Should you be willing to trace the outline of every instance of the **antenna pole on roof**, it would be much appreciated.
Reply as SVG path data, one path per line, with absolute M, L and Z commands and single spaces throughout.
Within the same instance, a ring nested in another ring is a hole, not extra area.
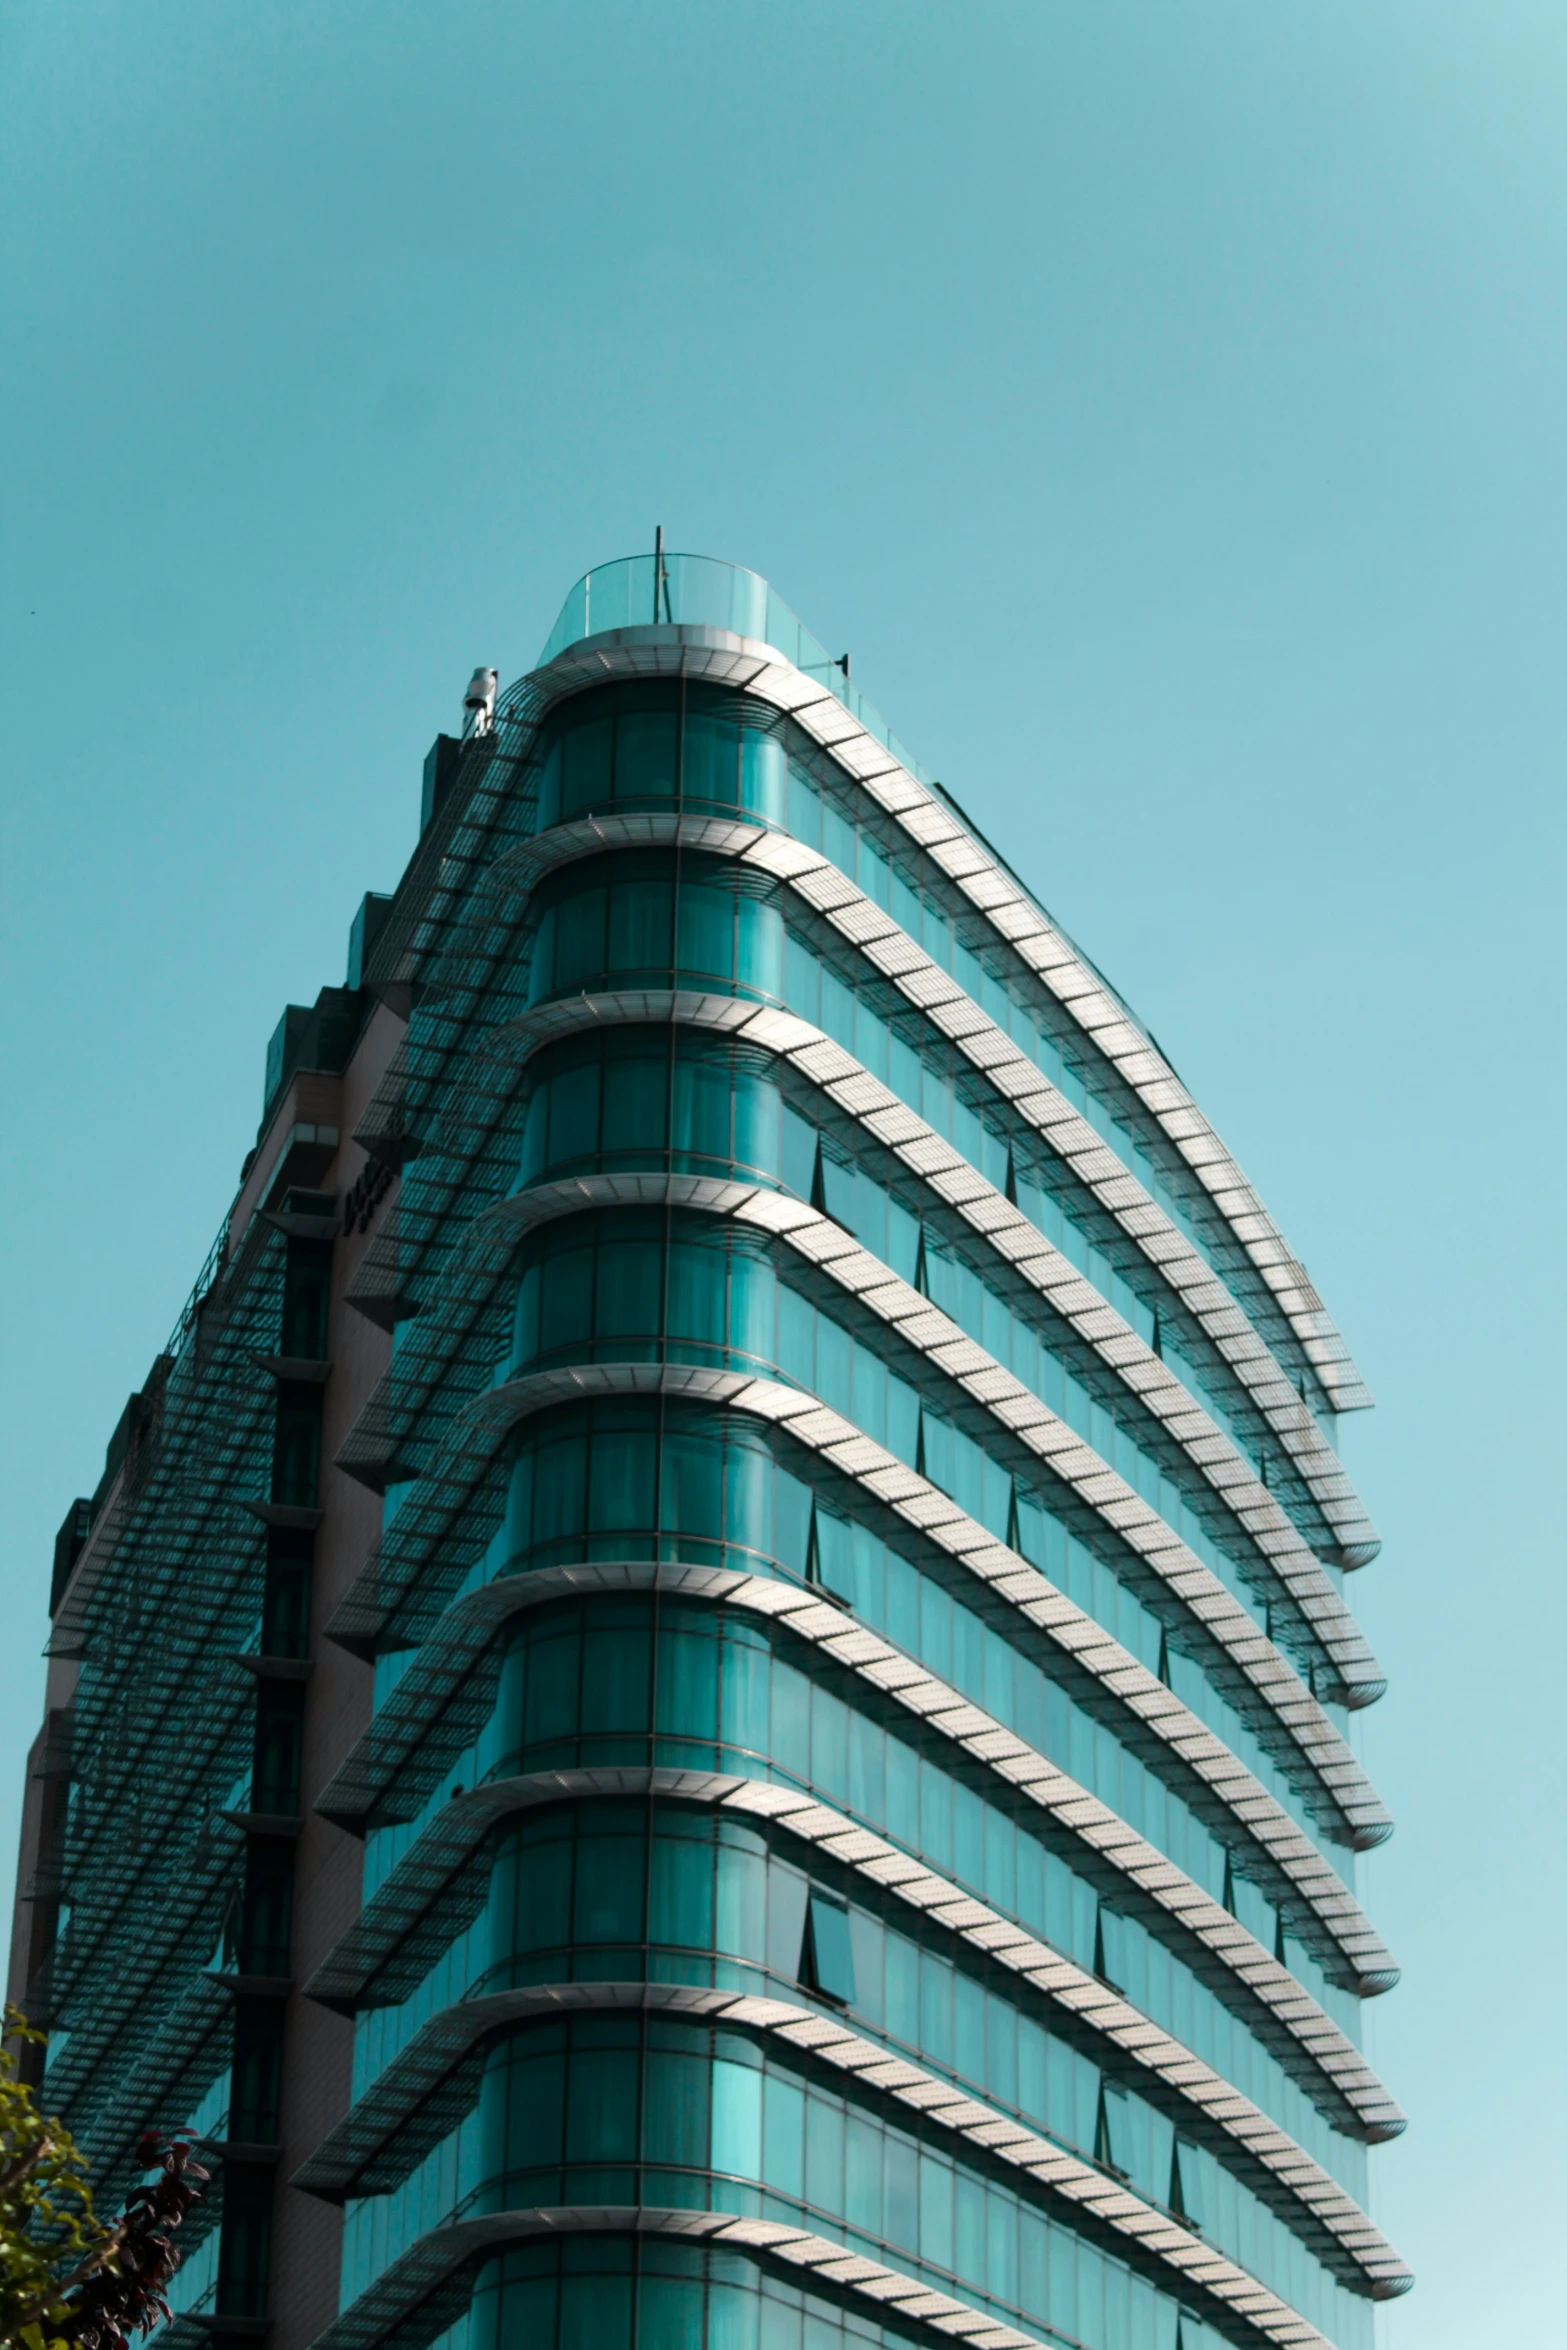
M 664 554 L 664 529 L 660 524 L 655 531 L 654 620 L 655 626 L 661 618 L 671 623 L 673 619 L 667 569 Z

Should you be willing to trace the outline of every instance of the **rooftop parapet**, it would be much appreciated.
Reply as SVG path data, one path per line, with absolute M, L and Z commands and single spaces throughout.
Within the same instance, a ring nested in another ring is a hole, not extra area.
M 570 646 L 592 635 L 634 626 L 669 625 L 715 627 L 768 644 L 804 674 L 820 680 L 899 763 L 927 785 L 934 781 L 850 679 L 849 656 L 831 657 L 765 579 L 748 569 L 720 559 L 691 554 L 658 553 L 617 559 L 589 570 L 568 593 L 538 662 L 542 668 Z

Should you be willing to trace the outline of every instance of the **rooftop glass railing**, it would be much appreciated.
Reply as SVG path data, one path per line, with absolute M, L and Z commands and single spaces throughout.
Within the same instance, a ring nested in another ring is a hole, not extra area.
M 720 628 L 768 644 L 799 670 L 821 682 L 898 762 L 927 785 L 934 780 L 845 673 L 843 662 L 830 656 L 760 574 L 717 558 L 668 552 L 662 558 L 649 554 L 621 558 L 592 569 L 570 590 L 539 660 L 542 667 L 575 642 L 602 632 L 640 625 L 677 624 Z
M 932 789 L 1108 990 L 1133 1024 L 1162 1053 L 1156 1039 L 1108 978 L 1077 944 L 951 795 L 893 732 L 874 705 L 852 684 L 843 660 L 831 657 L 763 577 L 748 569 L 711 556 L 669 553 L 622 557 L 589 570 L 569 592 L 538 661 L 541 668 L 573 644 L 603 632 L 639 625 L 678 624 L 721 628 L 768 644 L 799 670 L 821 682 L 902 766 Z

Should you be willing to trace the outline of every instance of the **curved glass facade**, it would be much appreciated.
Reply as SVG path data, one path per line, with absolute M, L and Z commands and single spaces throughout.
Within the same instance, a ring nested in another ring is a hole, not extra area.
M 505 1571 L 621 1558 L 678 1559 L 819 1583 L 848 1602 L 857 1617 L 924 1662 L 1122 1809 L 1142 1810 L 1116 1778 L 1140 1739 L 1136 1722 L 1077 1663 L 849 1480 L 809 1457 L 788 1434 L 720 1410 L 623 1400 L 547 1411 L 524 1424 L 516 1439 L 501 1557 Z M 1257 1710 L 1262 1734 L 1224 1695 L 1221 1657 L 1201 1652 L 1193 1623 L 1169 1625 L 1093 1549 L 1047 1513 L 1029 1489 L 1012 1486 L 1003 1536 L 1165 1682 L 1239 1756 L 1307 1832 L 1319 1835 L 1329 1806 L 1276 1718 Z M 1097 1725 L 1113 1715 L 1120 1734 L 1105 1742 Z
M 945 1742 L 856 1686 L 847 1674 L 830 1672 L 787 1630 L 670 1598 L 558 1605 L 513 1642 L 487 1729 L 452 1770 L 461 1784 L 551 1771 L 650 1765 L 761 1778 L 812 1791 L 1130 1994 L 1142 2010 L 1226 2075 L 1331 2167 L 1342 2155 L 1329 2132 L 1348 2118 L 1330 2079 L 1268 2017 L 1244 1983 L 1147 1904 L 1112 1866 Z M 1224 1887 L 1224 1852 L 1187 1814 L 1169 1842 Z M 1131 1757 L 1121 1756 L 1121 1778 L 1129 1796 L 1150 1784 Z M 483 1987 L 540 1978 L 508 1975 L 505 1957 L 493 1959 Z M 1236 1904 L 1266 1933 L 1260 1902 Z M 449 1798 L 443 1784 L 430 1808 Z
M 514 2026 L 485 2050 L 477 2102 L 467 2122 L 396 2189 L 357 2207 L 348 2257 L 369 2269 L 400 2241 L 414 2240 L 446 2195 L 473 2213 L 599 2205 L 731 2211 L 839 2235 L 859 2254 L 919 2273 L 948 2292 L 975 2291 L 993 2314 L 1023 2324 L 1032 2305 L 1070 2319 L 1070 2294 L 1050 2295 L 1049 2273 L 1065 2259 L 1086 2295 L 1173 2299 L 1103 2242 L 1053 2241 L 1050 2216 L 977 2141 L 920 2121 L 819 2064 L 778 2031 L 652 2010 L 642 2014 L 591 2010 Z M 768 1860 L 760 1838 L 714 1852 L 673 1819 L 653 1847 L 650 1883 L 643 1884 L 642 1819 L 606 1813 L 518 1844 L 506 1857 L 508 1879 L 518 1875 L 523 1938 L 537 1940 L 527 1888 L 535 1874 L 559 1871 L 544 1929 L 575 1950 L 648 1911 L 667 1940 L 713 1936 L 715 1903 L 734 1912 L 717 1930 L 770 1938 L 794 1976 L 808 1938 L 811 1971 L 843 1984 L 852 2016 L 892 2004 L 896 2038 L 990 2105 L 1123 2174 L 1151 2202 L 1179 2205 L 1219 2250 L 1247 2256 L 1255 2272 L 1331 2335 L 1361 2336 L 1357 2303 L 1265 2203 L 1144 2099 L 1107 2082 L 1093 2060 L 902 1937 L 878 1935 L 862 1911 L 846 1911 L 806 1877 Z M 844 1950 L 834 1967 L 835 1919 Z
M 791 877 L 791 842 L 831 865 L 1016 1044 L 1201 1257 L 1237 1332 L 1330 1434 L 1333 1399 L 1244 1243 L 1131 1086 L 905 823 L 741 673 L 734 640 L 763 640 L 821 685 L 809 640 L 753 575 L 618 567 L 583 584 L 475 771 L 445 927 L 409 1000 L 408 1154 L 386 1285 L 402 1318 L 377 1420 L 388 1516 L 377 1572 L 413 1559 L 420 1603 L 376 1661 L 376 1721 L 357 1754 L 369 1825 L 356 2053 L 347 2228 L 336 2346 L 789 2350 L 966 2339 L 1116 2350 L 1372 2342 L 1372 2302 L 1405 2279 L 1368 2220 L 1359 1965 L 1340 1664 L 1310 1592 L 1344 1586 L 1318 1462 L 1200 1308 L 1047 1133 Z M 764 1023 L 787 1012 L 854 1056 L 1091 1282 L 1127 1336 L 1110 1343 L 1067 1315 Z M 1150 1408 L 1125 1349 L 1172 1372 L 1234 1453 L 1229 1485 L 1181 1420 Z M 822 1405 L 845 1431 L 830 1462 L 768 1404 L 781 1394 Z M 1156 1571 L 1113 1495 L 1152 1509 L 1188 1566 Z M 1048 1408 L 1060 1437 L 1024 1442 L 987 1362 Z M 1021 1609 L 1005 1564 L 1061 1595 L 1057 1629 Z M 991 1563 L 983 1577 L 934 1528 L 956 1509 Z M 1229 1751 L 1199 1771 L 1157 1706 Z M 1007 1957 L 1008 1938 L 1069 1962 L 1053 1976 Z M 875 1302 L 892 1283 L 920 1309 L 894 1327 Z M 886 750 L 887 731 L 834 688 L 836 706 Z M 911 1871 L 946 1890 L 923 1910 L 899 1886 Z M 724 1033 L 722 1006 L 755 1008 L 755 1034 Z M 831 1819 L 814 1844 L 798 1823 L 802 1797 Z M 1130 1863 L 1134 1847 L 1167 1863 L 1159 1890 Z M 1219 1638 L 1210 1592 L 1245 1611 Z
M 611 816 L 743 816 L 820 851 L 967 992 L 1089 1122 L 1218 1271 L 1241 1289 L 1315 1409 L 1326 1416 L 1330 1406 L 1268 1290 L 1188 1163 L 1110 1064 L 1097 1056 L 1065 1008 L 963 897 L 950 880 L 799 727 L 758 701 L 709 685 L 643 680 L 575 693 L 540 728 L 537 821 L 541 830 Z M 927 1091 L 941 1132 L 962 1112 L 940 1102 L 941 1078 L 952 1079 L 951 1052 L 862 968 L 839 956 L 825 981 L 816 970 L 820 953 L 790 968 L 789 1008 L 816 1019 L 885 1078 L 900 1040 L 931 1072 L 900 1059 L 895 1089 L 917 1106 Z M 1050 1161 L 1028 1171 L 1056 1216 L 1092 1240 L 1105 1221 Z M 994 1125 L 996 1105 L 970 1087 L 981 1124 Z M 963 1145 L 977 1166 L 982 1160 L 970 1134 Z M 1166 1313 L 1180 1312 L 1178 1299 L 1165 1298 Z
M 669 1362 L 778 1375 L 823 1399 L 949 1494 L 1004 1540 L 1020 1508 L 1036 1509 L 1056 1529 L 1034 1528 L 1030 1555 L 1057 1553 L 1073 1528 L 1132 1579 L 1138 1566 L 1114 1532 L 1038 1466 L 992 1416 L 974 1410 L 917 1348 L 860 1312 L 838 1283 L 752 1229 L 693 1211 L 605 1208 L 589 1216 L 551 1222 L 524 1242 L 510 1370 L 517 1375 L 577 1362 Z M 983 1323 L 996 1355 L 1072 1426 L 1078 1422 L 1102 1459 L 1143 1496 L 1282 1648 L 1292 1649 L 1308 1677 L 1324 1660 L 1238 1518 L 1217 1521 L 1221 1542 L 1134 1434 L 1070 1383 L 1065 1364 L 999 1302 Z M 946 1280 L 931 1251 L 920 1253 L 915 1227 L 916 1283 L 936 1299 Z

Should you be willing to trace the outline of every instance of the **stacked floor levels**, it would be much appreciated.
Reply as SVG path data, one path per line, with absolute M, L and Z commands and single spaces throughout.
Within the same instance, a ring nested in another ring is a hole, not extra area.
M 188 2122 L 212 2148 L 215 2188 L 188 2240 L 173 2329 L 306 2350 L 811 2350 L 952 2342 L 1090 2350 L 1369 2349 L 1374 2305 L 1410 2278 L 1366 2214 L 1367 2149 L 1403 2122 L 1360 2050 L 1360 2009 L 1396 1972 L 1355 1894 L 1355 1857 L 1390 1828 L 1346 1732 L 1384 1683 L 1343 1595 L 1378 1543 L 1334 1451 L 1338 1417 L 1370 1400 L 1309 1280 L 1151 1036 L 759 579 L 697 558 L 635 559 L 579 583 L 536 669 L 427 761 L 421 839 L 395 897 L 365 900 L 342 985 L 285 1014 L 269 1055 L 263 1131 L 196 1290 L 57 1545 L 47 1714 L 28 1784 L 11 1990 L 49 2030 L 43 2092 L 90 2147 L 107 2195 L 131 2176 L 139 2130 Z

